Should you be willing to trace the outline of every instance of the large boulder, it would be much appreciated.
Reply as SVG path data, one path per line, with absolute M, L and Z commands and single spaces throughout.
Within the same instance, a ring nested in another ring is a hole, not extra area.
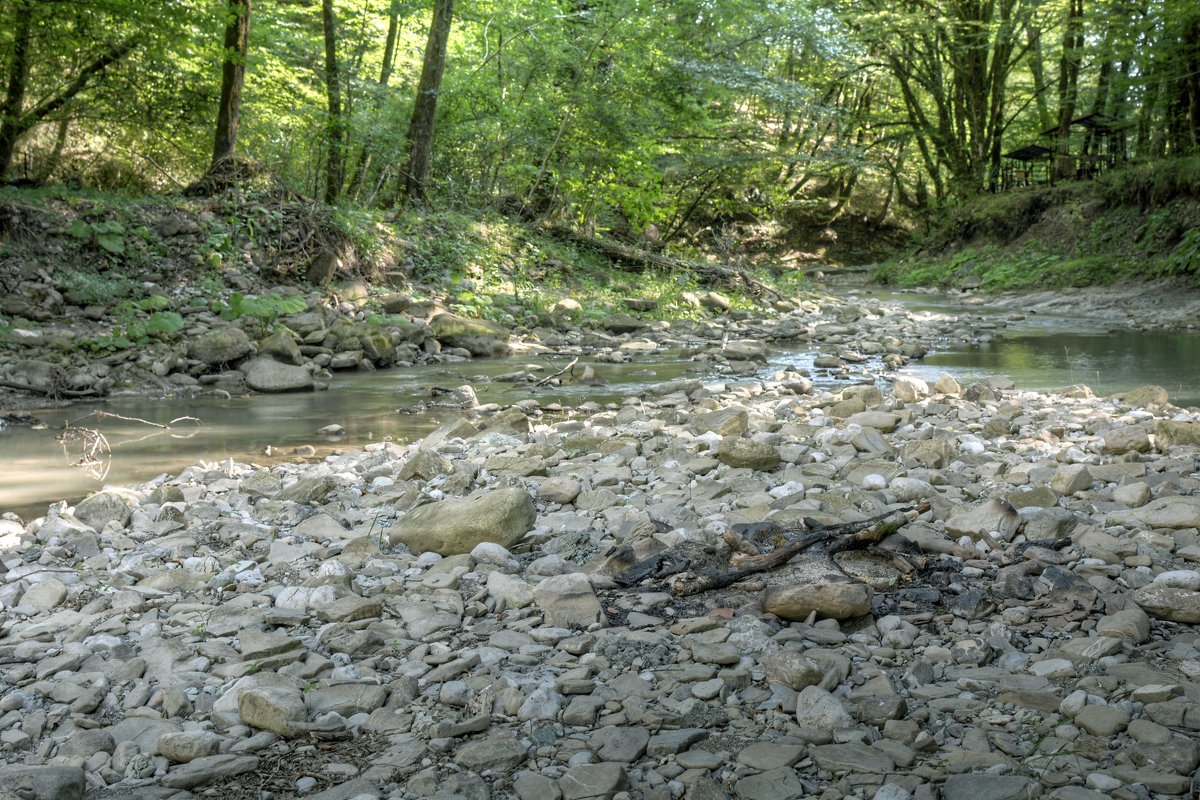
M 475 356 L 500 356 L 509 354 L 508 333 L 500 324 L 484 320 L 462 317 L 447 312 L 434 316 L 430 323 L 434 337 L 441 343 L 469 350 Z
M 247 386 L 259 392 L 285 392 L 310 390 L 315 388 L 311 372 L 305 367 L 283 364 L 268 358 L 256 358 L 242 365 L 241 370 L 245 374 Z
M 131 507 L 137 503 L 137 498 L 129 492 L 120 490 L 107 490 L 92 495 L 78 504 L 75 510 L 75 517 L 79 520 L 97 531 L 101 531 L 110 522 L 115 522 L 122 527 L 127 524 L 131 516 Z
M 193 340 L 189 345 L 188 352 L 190 357 L 210 365 L 232 362 L 249 354 L 254 348 L 254 344 L 240 328 L 230 326 L 208 332 Z
M 303 357 L 298 346 L 290 333 L 283 331 L 279 331 L 263 339 L 258 346 L 259 354 L 268 356 L 282 363 L 297 365 L 303 363 Z
M 1156 422 L 1155 432 L 1157 445 L 1160 450 L 1176 445 L 1195 445 L 1200 446 L 1200 423 L 1165 420 L 1160 420 Z
M 718 448 L 718 459 L 731 467 L 740 468 L 747 468 L 755 470 L 770 470 L 779 464 L 781 460 L 780 452 L 771 445 L 744 437 L 730 435 L 722 438 Z
M 481 542 L 493 542 L 509 548 L 518 543 L 533 526 L 536 516 L 533 500 L 524 489 L 513 488 L 493 491 L 464 498 L 447 500 L 419 507 L 409 512 L 390 529 L 389 537 L 392 544 L 403 543 L 414 553 L 432 551 L 445 556 L 469 552 Z

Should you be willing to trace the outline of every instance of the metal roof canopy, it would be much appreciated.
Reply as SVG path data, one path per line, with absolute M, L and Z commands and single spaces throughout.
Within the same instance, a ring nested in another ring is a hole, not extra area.
M 1116 119 L 1100 113 L 1092 113 L 1075 119 L 1068 123 L 1070 127 L 1078 126 L 1097 131 L 1102 134 L 1114 133 L 1131 127 L 1133 123 Z M 1058 125 L 1041 132 L 1040 136 L 1051 136 L 1058 133 Z
M 1053 150 L 1047 147 L 1036 144 L 1031 144 L 1005 154 L 1003 157 L 1021 161 L 1034 161 L 1047 158 L 1053 155 Z

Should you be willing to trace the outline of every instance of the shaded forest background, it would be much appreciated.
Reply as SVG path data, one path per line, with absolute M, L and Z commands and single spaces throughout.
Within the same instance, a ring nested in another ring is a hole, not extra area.
M 848 215 L 870 225 L 922 219 L 996 187 L 1003 152 L 1034 141 L 1075 152 L 1099 147 L 1068 126 L 1075 117 L 1099 113 L 1120 123 L 1120 154 L 1139 163 L 1197 154 L 1200 140 L 1200 5 L 1191 0 L 528 0 L 265 0 L 138 2 L 127 0 L 0 0 L 0 177 L 9 182 L 61 182 L 146 193 L 181 189 L 233 155 L 272 174 L 296 191 L 342 207 L 395 208 L 414 200 L 439 208 L 498 210 L 590 230 L 636 233 L 665 243 L 735 216 L 777 226 L 797 217 L 826 226 Z

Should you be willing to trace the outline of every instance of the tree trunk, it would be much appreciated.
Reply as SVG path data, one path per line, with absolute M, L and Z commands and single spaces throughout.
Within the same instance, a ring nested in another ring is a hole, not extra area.
M 429 177 L 437 99 L 444 71 L 448 39 L 452 23 L 454 0 L 435 0 L 421 75 L 406 141 L 410 153 L 399 178 L 401 199 L 423 201 L 426 197 L 427 182 Z
M 325 77 L 328 111 L 326 126 L 327 151 L 326 178 L 324 201 L 329 204 L 335 203 L 341 192 L 344 178 L 343 169 L 344 122 L 342 111 L 340 77 L 337 59 L 337 41 L 333 5 L 333 0 L 322 0 L 322 17 L 324 33 L 325 55 Z
M 1083 26 L 1083 0 L 1069 0 L 1069 10 L 1064 30 L 1059 70 L 1058 95 L 1059 102 L 1056 138 L 1057 157 L 1054 171 L 1057 178 L 1067 178 L 1075 176 L 1073 160 L 1069 158 L 1069 142 L 1070 126 L 1075 114 L 1078 92 L 1078 80 L 1084 43 Z
M 9 59 L 9 81 L 4 103 L 0 111 L 0 178 L 10 167 L 16 144 L 21 135 L 65 105 L 87 87 L 92 78 L 101 73 L 110 65 L 120 60 L 137 46 L 139 39 L 138 33 L 111 46 L 83 68 L 67 86 L 28 111 L 22 109 L 30 62 L 31 24 L 32 4 L 27 0 L 17 0 L 17 10 L 27 12 L 18 15 L 21 21 L 14 37 L 14 47 Z
M 21 126 L 22 109 L 30 65 L 29 50 L 32 37 L 32 11 L 30 0 L 17 0 L 14 9 L 17 27 L 13 34 L 13 47 L 7 63 L 8 77 L 6 96 L 0 110 L 0 180 L 5 176 L 13 158 L 16 142 L 23 130 Z
M 235 152 L 248 43 L 251 6 L 251 0 L 229 0 L 228 17 L 225 31 L 221 89 L 213 151 L 212 164 L 233 156 Z
M 376 96 L 374 105 L 377 110 L 380 106 L 382 101 L 382 91 L 388 84 L 393 67 L 393 62 L 395 58 L 395 48 L 398 31 L 398 23 L 399 15 L 398 4 L 394 4 L 389 14 L 389 21 L 378 85 L 381 91 Z M 351 171 L 348 194 L 356 199 L 362 185 L 366 172 L 371 160 L 372 141 L 369 135 L 361 149 L 355 166 Z

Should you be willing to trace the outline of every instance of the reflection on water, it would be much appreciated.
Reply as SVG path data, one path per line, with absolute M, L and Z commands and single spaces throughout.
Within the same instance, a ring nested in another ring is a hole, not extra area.
M 175 472 L 199 460 L 216 461 L 228 457 L 256 464 L 291 456 L 292 448 L 312 444 L 322 455 L 337 447 L 357 447 L 386 437 L 405 443 L 424 436 L 456 412 L 432 407 L 429 386 L 455 387 L 471 383 L 481 403 L 508 404 L 533 397 L 541 404 L 578 405 L 586 401 L 615 402 L 637 391 L 639 385 L 701 374 L 697 364 L 674 357 L 656 356 L 625 364 L 595 365 L 610 383 L 599 386 L 573 385 L 532 389 L 528 384 L 490 381 L 493 377 L 537 363 L 547 375 L 567 364 L 566 359 L 526 359 L 486 360 L 364 373 L 342 373 L 327 391 L 230 398 L 206 396 L 173 400 L 126 398 L 35 412 L 48 428 L 40 430 L 14 426 L 0 431 L 0 511 L 15 511 L 25 516 L 44 513 L 46 502 L 62 498 L 79 498 L 107 483 L 120 484 L 147 480 L 166 472 Z M 319 428 L 336 423 L 347 430 L 335 443 L 314 434 Z M 165 425 L 185 414 L 201 422 L 177 421 L 167 429 L 152 427 L 144 422 Z M 83 428 L 101 432 L 101 445 Z M 65 427 L 80 429 L 64 437 Z M 123 420 L 110 414 L 144 421 Z
M 1149 384 L 1157 384 L 1166 388 L 1173 403 L 1183 407 L 1200 406 L 1200 335 L 1164 332 L 1126 332 L 1106 333 L 1093 331 L 1045 330 L 1045 321 L 1040 319 L 1039 324 L 1010 328 L 1006 335 L 989 343 L 952 346 L 928 356 L 905 371 L 931 381 L 947 371 L 962 382 L 998 374 L 1010 377 L 1020 389 L 1053 390 L 1077 383 L 1087 384 L 1097 395 L 1106 396 Z

